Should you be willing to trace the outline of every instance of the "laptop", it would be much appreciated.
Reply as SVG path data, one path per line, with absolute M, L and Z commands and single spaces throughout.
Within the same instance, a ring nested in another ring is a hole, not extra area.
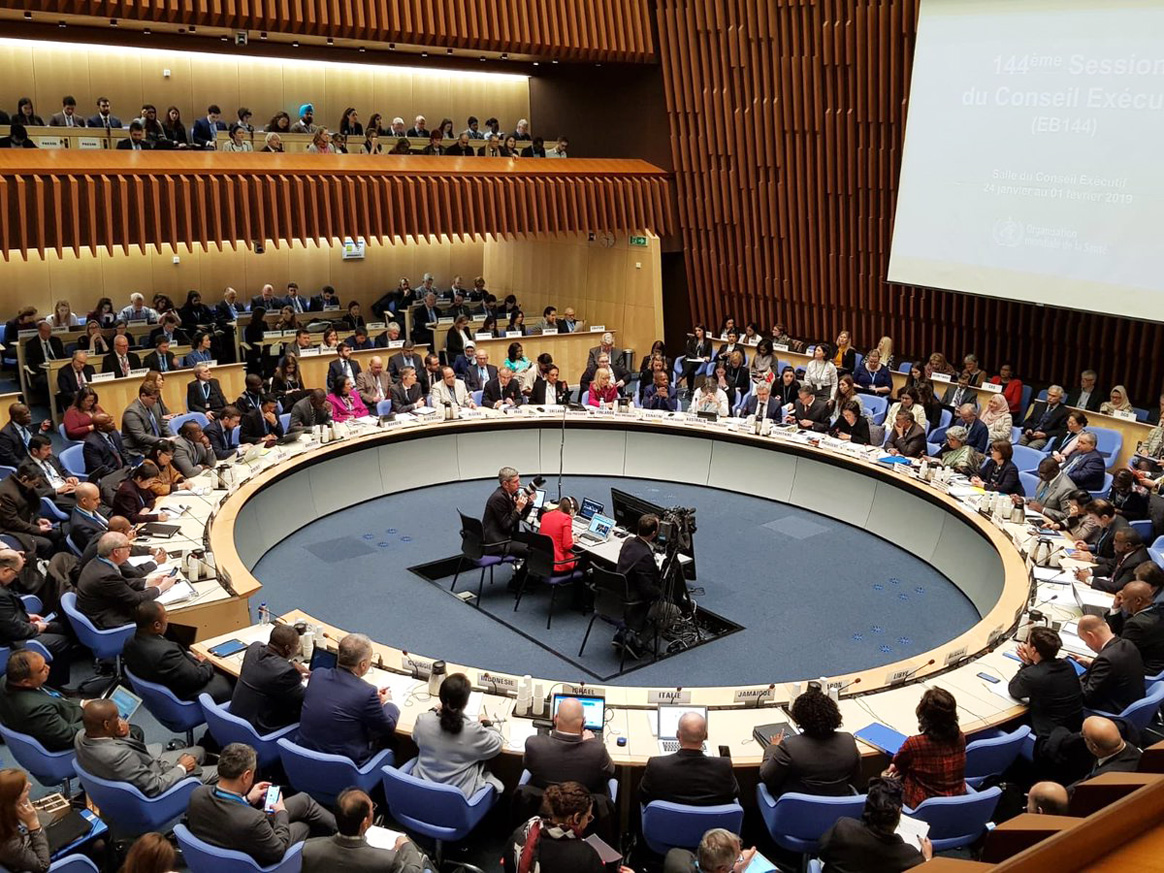
M 578 517 L 588 522 L 592 519 L 595 514 L 599 514 L 604 512 L 604 504 L 587 497 L 583 498 L 579 511 Z
M 135 714 L 142 704 L 142 699 L 124 686 L 119 684 L 114 684 L 102 695 L 102 699 L 108 699 L 114 702 L 118 709 L 119 715 L 127 721 Z
M 561 702 L 571 698 L 576 699 L 582 704 L 584 716 L 584 728 L 593 732 L 601 740 L 605 722 L 605 699 L 600 696 L 586 696 L 555 693 L 552 698 L 552 715 L 556 718 Z
M 690 712 L 699 713 L 706 721 L 708 713 L 707 707 L 697 706 L 665 704 L 657 706 L 657 735 L 660 754 L 670 754 L 679 751 L 679 742 L 677 736 L 679 722 L 682 716 Z M 706 740 L 702 746 L 702 751 L 706 754 L 708 750 Z
M 312 672 L 318 669 L 326 669 L 335 668 L 338 661 L 338 654 L 321 646 L 315 646 L 309 664 L 309 668 Z
M 580 542 L 596 545 L 605 542 L 610 536 L 615 524 L 615 520 L 600 514 L 595 514 L 591 520 L 588 529 L 578 537 Z

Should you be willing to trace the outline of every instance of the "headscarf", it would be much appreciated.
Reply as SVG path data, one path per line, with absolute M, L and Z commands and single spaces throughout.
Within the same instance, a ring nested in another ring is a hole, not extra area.
M 1001 418 L 1004 414 L 1010 415 L 1009 405 L 1005 397 L 1002 393 L 997 393 L 991 396 L 986 408 L 981 415 L 981 419 L 988 427 L 994 422 Z
M 1108 400 L 1107 405 L 1112 409 L 1118 411 L 1133 412 L 1134 408 L 1130 402 L 1126 388 L 1122 385 L 1117 385 L 1112 388 L 1112 393 L 1118 392 L 1123 398 L 1123 402 L 1118 404 Z

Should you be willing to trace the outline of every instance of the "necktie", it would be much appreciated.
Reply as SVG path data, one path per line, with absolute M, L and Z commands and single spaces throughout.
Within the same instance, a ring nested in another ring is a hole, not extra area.
M 150 421 L 151 427 L 153 432 L 155 436 L 160 436 L 160 430 L 156 419 L 152 411 L 147 412 Z
M 43 343 L 45 354 L 45 358 L 48 362 L 55 359 L 52 351 L 51 342 L 46 340 Z
M 301 305 L 300 298 L 297 296 L 293 298 L 293 302 L 294 308 L 297 313 L 301 313 L 303 311 Z
M 479 382 L 483 385 L 488 381 L 487 370 L 482 367 L 479 370 Z
M 119 467 L 122 463 L 122 458 L 111 435 L 106 434 L 105 438 L 116 460 Z
M 130 368 L 127 356 L 119 356 L 119 359 L 122 372 L 122 376 L 129 376 Z
M 66 115 L 66 127 L 73 127 L 74 125 L 73 117 L 70 115 Z
M 166 372 L 168 369 L 168 365 L 167 356 L 159 354 L 158 358 L 159 368 L 159 372 Z
M 75 370 L 78 388 L 79 389 L 85 386 L 85 380 L 83 371 L 76 371 Z
M 31 434 L 23 425 L 17 425 L 22 438 L 22 440 L 26 449 L 26 451 L 31 438 Z
M 209 395 L 209 382 L 203 382 L 202 387 L 204 396 L 204 400 L 208 401 Z

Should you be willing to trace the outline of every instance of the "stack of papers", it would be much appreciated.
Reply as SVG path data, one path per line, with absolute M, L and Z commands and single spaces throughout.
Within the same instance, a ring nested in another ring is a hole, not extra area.
M 921 851 L 921 840 L 929 835 L 930 826 L 928 822 L 902 815 L 895 833 L 902 837 L 903 841 Z
M 402 832 L 396 831 L 380 826 L 373 825 L 369 827 L 365 834 L 366 839 L 369 845 L 377 848 L 394 850 L 397 840 L 401 837 L 407 835 Z

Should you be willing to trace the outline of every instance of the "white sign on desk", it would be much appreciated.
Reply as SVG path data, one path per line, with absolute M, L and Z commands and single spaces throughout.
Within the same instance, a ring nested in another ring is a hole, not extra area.
M 68 325 L 53 326 L 51 330 L 53 334 L 61 333 L 68 333 L 72 328 Z
M 478 341 L 489 340 L 494 338 L 492 333 L 488 331 L 484 332 L 475 332 L 475 339 Z
M 1130 411 L 1113 410 L 1108 414 L 1112 417 L 1123 420 L 1135 422 L 1137 418 L 1135 413 Z
M 493 675 L 487 672 L 477 674 L 477 684 L 493 694 L 505 694 L 511 691 L 517 692 L 518 681 L 516 677 L 502 676 Z
M 392 349 L 398 349 L 403 348 L 405 340 L 390 340 L 387 344 L 387 348 Z
M 780 352 L 786 352 L 790 350 L 790 347 L 786 344 L 774 344 L 773 349 Z
M 102 149 L 103 147 L 102 141 L 98 138 L 94 137 L 79 137 L 77 140 L 77 148 L 82 149 Z
M 320 352 L 319 347 L 312 347 L 308 348 L 300 349 L 299 354 L 301 357 L 306 356 L 318 356 Z
M 656 705 L 683 704 L 689 704 L 691 701 L 691 694 L 690 690 L 677 689 L 652 689 L 648 691 L 648 704 Z
M 944 666 L 948 666 L 965 658 L 968 653 L 968 646 L 963 646 L 948 653 L 944 660 Z
M 431 673 L 434 661 L 405 653 L 403 653 L 401 657 L 401 668 L 411 673 L 419 676 L 426 677 Z
M 597 688 L 592 686 L 574 685 L 563 682 L 560 693 L 576 696 L 599 696 L 602 692 Z
M 557 335 L 559 332 L 557 328 L 543 328 L 541 332 L 543 336 Z
M 983 390 L 990 393 L 1000 393 L 1004 390 L 1001 384 L 990 382 L 985 382 L 979 387 Z
M 111 371 L 107 372 L 96 373 L 88 380 L 93 383 L 100 382 L 111 381 L 116 377 L 116 373 Z
M 505 338 L 511 339 L 520 338 L 524 336 L 523 332 L 520 330 L 507 330 L 505 333 Z
M 601 333 L 606 331 L 605 325 L 593 325 L 589 328 L 591 333 Z
M 951 382 L 951 377 L 947 374 L 935 372 L 932 375 L 932 380 L 936 382 L 949 383 Z
M 149 370 L 150 369 L 142 367 L 144 368 L 131 369 L 129 375 L 131 377 L 143 377 L 148 374 Z

